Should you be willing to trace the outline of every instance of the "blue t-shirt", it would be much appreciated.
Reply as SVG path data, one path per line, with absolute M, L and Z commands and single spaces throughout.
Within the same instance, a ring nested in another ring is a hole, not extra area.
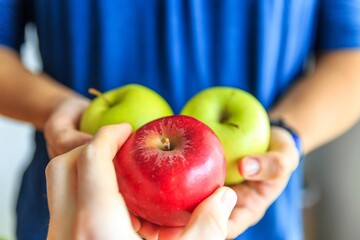
M 33 0 L 0 0 L 0 44 L 18 50 L 23 40 L 24 25 L 30 21 L 36 24 L 38 32 L 40 49 L 44 71 L 58 81 L 85 95 L 89 86 L 105 91 L 129 83 L 140 83 L 157 91 L 168 101 L 177 114 L 188 99 L 202 89 L 217 85 L 231 86 L 243 89 L 255 95 L 268 110 L 274 103 L 303 72 L 307 61 L 315 52 L 360 47 L 360 0 L 345 1 L 341 0 L 318 1 L 314 0 L 174 0 L 137 0 L 133 1 L 117 0 L 90 1 L 86 0 L 55 0 L 51 1 Z M 47 208 L 44 170 L 48 160 L 43 133 L 37 132 L 35 136 L 36 147 L 34 158 L 24 175 L 17 208 L 18 225 L 17 230 L 18 239 L 45 239 L 49 217 Z M 283 193 L 270 207 L 261 221 L 237 238 L 243 240 L 293 240 L 302 239 L 301 194 L 302 177 L 300 168 L 295 171 Z

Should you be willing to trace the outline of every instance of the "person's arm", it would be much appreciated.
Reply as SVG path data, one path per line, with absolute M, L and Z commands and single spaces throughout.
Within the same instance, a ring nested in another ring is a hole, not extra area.
M 30 21 L 34 9 L 29 1 L 11 0 L 2 0 L 0 6 L 0 115 L 31 123 L 36 129 L 44 131 L 47 142 L 48 152 L 53 156 L 63 153 L 80 145 L 89 140 L 91 136 L 77 131 L 78 122 L 82 112 L 88 104 L 89 100 L 77 94 L 70 89 L 58 83 L 50 77 L 44 74 L 35 74 L 26 70 L 21 61 L 19 54 L 19 50 L 24 39 L 24 32 L 25 24 Z
M 48 150 L 52 157 L 70 150 L 88 141 L 91 137 L 87 134 L 77 131 L 78 123 L 80 117 L 83 110 L 88 106 L 89 100 L 83 97 L 44 74 L 35 74 L 30 72 L 23 66 L 18 53 L 6 47 L 0 47 L 0 114 L 6 116 L 33 124 L 38 130 L 44 130 L 47 142 Z
M 302 139 L 305 153 L 310 151 L 334 138 L 348 129 L 359 119 L 360 109 L 360 67 L 360 51 L 342 52 L 324 54 L 319 60 L 313 72 L 296 83 L 293 87 L 270 112 L 270 118 L 281 118 L 299 133 Z M 299 157 L 293 139 L 287 130 L 277 127 L 272 127 L 269 151 L 265 154 L 245 157 L 239 163 L 239 170 L 247 182 L 232 187 L 238 194 L 238 202 L 228 222 L 229 231 L 228 237 L 235 237 L 260 220 L 268 208 L 284 189 L 292 173 L 298 165 Z
M 47 120 L 54 109 L 63 101 L 68 98 L 80 97 L 72 91 L 56 82 L 48 76 L 43 74 L 34 74 L 25 69 L 18 54 L 14 51 L 5 47 L 0 47 L 0 94 L 1 98 L 0 105 L 0 114 L 16 119 L 32 123 L 37 129 L 43 129 Z
M 360 50 L 356 51 L 340 51 L 324 54 L 319 58 L 313 71 L 298 82 L 279 103 L 270 112 L 270 118 L 281 118 L 298 132 L 302 139 L 304 152 L 307 153 L 342 134 L 357 122 L 360 116 Z
M 343 1 L 339 0 L 332 0 L 319 3 L 318 7 L 315 46 L 317 53 L 321 52 L 324 54 L 318 55 L 314 70 L 296 83 L 269 113 L 272 119 L 282 118 L 288 125 L 297 131 L 302 140 L 303 150 L 305 154 L 328 142 L 347 130 L 359 119 L 360 111 L 360 19 L 358 14 L 360 9 L 360 0 Z M 299 158 L 293 139 L 287 130 L 277 127 L 272 127 L 269 151 L 262 155 L 244 157 L 239 163 L 239 171 L 247 181 L 242 184 L 233 187 L 238 196 L 238 202 L 230 218 L 228 225 L 228 236 L 233 238 L 260 220 L 272 202 L 280 195 L 298 164 Z

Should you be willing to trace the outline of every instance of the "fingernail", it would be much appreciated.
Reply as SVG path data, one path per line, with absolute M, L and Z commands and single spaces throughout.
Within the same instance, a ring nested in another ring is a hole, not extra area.
M 249 157 L 244 159 L 245 162 L 244 167 L 245 174 L 248 176 L 252 176 L 258 173 L 260 168 L 260 165 L 258 160 L 254 158 Z

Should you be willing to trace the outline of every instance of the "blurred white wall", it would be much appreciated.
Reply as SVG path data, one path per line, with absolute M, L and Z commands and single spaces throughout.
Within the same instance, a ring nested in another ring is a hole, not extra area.
M 31 142 L 32 128 L 30 125 L 10 120 L 0 116 L 0 236 L 4 236 L 14 238 L 15 223 L 15 219 L 14 217 L 17 194 L 23 170 L 27 165 L 31 155 L 33 146 Z
M 24 170 L 29 163 L 33 150 L 32 135 L 33 131 L 33 127 L 29 124 L 22 122 L 16 121 L 0 116 L 0 237 L 4 236 L 10 239 L 15 239 L 15 206 L 21 179 Z M 28 25 L 25 36 L 27 40 L 21 50 L 22 59 L 26 67 L 30 70 L 36 72 L 41 71 L 41 61 L 39 61 L 38 50 L 38 44 L 34 26 Z
M 305 169 L 306 182 L 309 188 L 313 190 L 310 194 L 312 205 L 306 210 L 309 230 L 309 240 L 353 240 L 360 239 L 360 155 L 360 122 L 343 136 L 315 151 L 306 158 Z

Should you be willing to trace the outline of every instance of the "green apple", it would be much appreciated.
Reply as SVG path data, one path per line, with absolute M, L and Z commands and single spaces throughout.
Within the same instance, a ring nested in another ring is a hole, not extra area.
M 251 94 L 242 90 L 230 87 L 213 87 L 201 91 L 188 101 L 182 110 L 180 114 L 194 117 L 208 125 L 216 134 L 219 138 L 223 145 L 225 153 L 227 165 L 227 170 L 225 183 L 228 185 L 239 183 L 244 181 L 238 170 L 238 161 L 246 155 L 259 154 L 266 152 L 268 148 L 270 139 L 270 126 L 268 114 L 260 102 Z
M 118 123 L 126 122 L 132 125 L 134 131 L 146 123 L 161 117 L 173 115 L 173 111 L 167 102 L 156 92 L 144 86 L 136 84 L 129 84 L 109 91 L 96 97 L 87 108 L 82 115 L 79 126 L 81 131 L 91 134 L 95 134 L 98 129 L 103 126 Z

